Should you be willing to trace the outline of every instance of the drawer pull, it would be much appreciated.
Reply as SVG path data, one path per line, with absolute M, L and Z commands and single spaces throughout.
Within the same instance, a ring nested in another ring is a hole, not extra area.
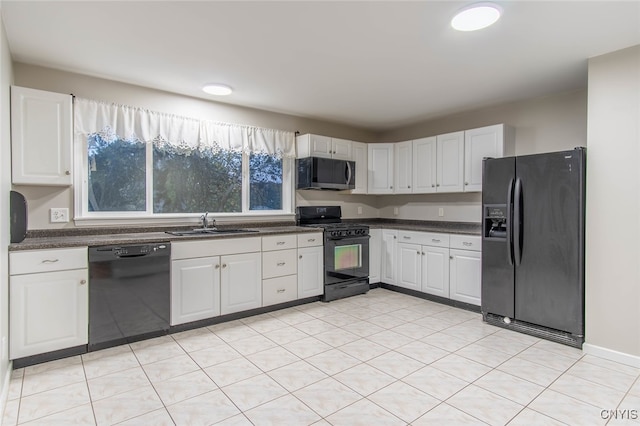
M 278 288 L 277 293 L 283 293 L 287 290 L 285 289 L 279 289 Z
M 466 246 L 471 246 L 474 244 L 470 242 L 463 242 L 463 245 Z
M 227 266 L 227 264 L 222 264 L 222 268 L 226 268 Z
M 315 238 L 310 238 L 312 239 L 308 239 L 308 242 L 314 242 L 315 240 Z
M 432 242 L 436 243 L 440 243 L 442 241 L 439 239 L 433 239 L 432 237 Z
M 81 285 L 84 285 L 88 282 L 84 279 L 82 279 L 80 282 Z
M 283 245 L 286 243 L 283 241 L 279 241 L 275 244 L 279 245 Z
M 411 239 L 411 237 L 409 236 L 403 236 L 404 239 Z
M 277 266 L 284 266 L 285 264 L 285 262 L 279 262 L 278 261 Z
M 55 263 L 59 261 L 59 259 L 45 259 L 44 261 L 43 259 L 41 263 L 46 264 Z

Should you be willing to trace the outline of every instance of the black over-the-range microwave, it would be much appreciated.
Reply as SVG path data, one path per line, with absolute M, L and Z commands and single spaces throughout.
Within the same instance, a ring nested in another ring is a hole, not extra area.
M 296 183 L 296 189 L 340 190 L 347 190 L 355 188 L 355 162 L 343 160 L 314 157 L 296 159 L 297 178 Z

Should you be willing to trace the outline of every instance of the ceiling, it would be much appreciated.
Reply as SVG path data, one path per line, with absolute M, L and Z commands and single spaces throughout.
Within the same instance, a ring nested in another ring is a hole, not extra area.
M 454 31 L 449 23 L 456 11 L 474 1 L 406 1 L 254 1 L 2 1 L 1 8 L 13 61 L 54 68 L 217 101 L 346 124 L 374 131 L 382 131 L 466 110 L 586 87 L 588 58 L 640 43 L 640 1 L 496 1 L 504 10 L 502 19 L 490 28 L 468 33 Z M 202 93 L 201 86 L 210 82 L 226 83 L 235 89 L 231 96 L 220 98 Z

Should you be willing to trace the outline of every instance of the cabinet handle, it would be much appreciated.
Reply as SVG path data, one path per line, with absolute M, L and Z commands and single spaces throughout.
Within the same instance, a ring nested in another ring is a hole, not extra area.
M 408 184 L 408 188 L 411 188 L 410 184 L 409 186 Z
M 453 260 L 454 258 L 454 257 L 450 255 L 450 259 Z
M 469 183 L 467 182 L 463 183 L 466 185 L 469 185 Z
M 283 293 L 287 290 L 283 289 L 279 289 L 278 288 L 277 293 Z
M 67 170 L 66 172 L 65 170 L 65 175 L 70 175 L 71 174 L 69 170 Z
M 45 259 L 44 261 L 43 259 L 41 263 L 47 264 L 51 263 L 55 263 L 59 261 L 59 259 Z
M 219 263 L 218 265 L 217 263 L 215 266 L 215 269 L 219 269 L 220 267 Z
M 81 285 L 84 285 L 88 282 L 84 279 L 82 279 L 80 282 Z
M 411 237 L 409 236 L 403 236 L 404 239 L 411 239 Z
M 466 246 L 472 246 L 473 244 L 469 242 L 463 242 L 463 245 Z
M 286 243 L 283 241 L 279 241 L 275 244 L 279 245 L 283 245 Z
M 433 239 L 432 237 L 432 242 L 438 243 L 442 241 L 439 239 Z
M 419 251 L 417 251 L 417 254 L 419 255 L 422 253 Z
M 425 252 L 420 253 L 424 256 L 425 254 Z
M 301 255 L 299 255 L 299 259 L 302 259 L 304 257 Z
M 393 186 L 391 184 L 390 189 L 393 189 Z
M 226 268 L 227 266 L 227 264 L 222 264 L 222 268 Z
M 394 239 L 398 238 L 394 235 L 393 238 Z
M 315 240 L 315 238 L 310 238 L 312 239 L 308 239 L 308 242 L 314 242 Z
M 285 262 L 279 262 L 278 261 L 277 266 L 284 266 L 285 264 Z
M 431 184 L 431 187 L 435 187 L 435 184 Z

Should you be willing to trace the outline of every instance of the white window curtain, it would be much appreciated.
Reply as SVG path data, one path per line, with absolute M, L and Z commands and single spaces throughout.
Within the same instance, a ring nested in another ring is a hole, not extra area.
M 152 143 L 156 148 L 187 154 L 196 151 L 211 151 L 216 152 L 222 150 L 273 155 L 279 158 L 295 158 L 295 136 L 293 132 L 196 119 L 152 111 L 140 108 L 79 98 L 74 101 L 75 132 L 80 141 L 90 135 L 99 135 L 102 140 L 109 142 L 120 140 L 135 143 Z

